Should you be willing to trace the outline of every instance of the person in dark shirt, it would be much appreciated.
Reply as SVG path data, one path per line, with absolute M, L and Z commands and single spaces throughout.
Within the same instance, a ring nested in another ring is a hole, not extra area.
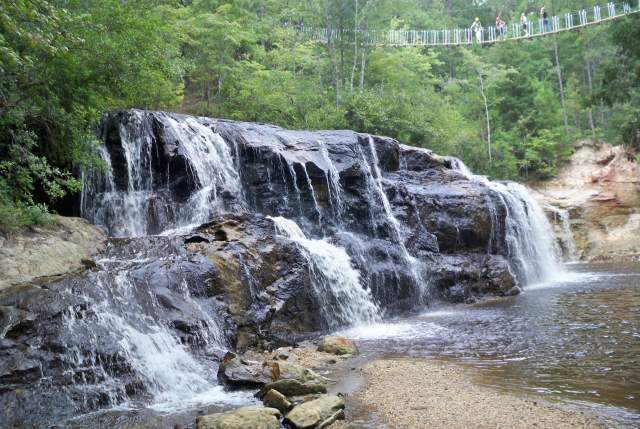
M 546 11 L 544 6 L 543 6 L 540 11 L 540 17 L 543 23 L 543 28 L 545 32 L 547 32 L 551 31 L 551 29 L 549 23 L 548 15 Z

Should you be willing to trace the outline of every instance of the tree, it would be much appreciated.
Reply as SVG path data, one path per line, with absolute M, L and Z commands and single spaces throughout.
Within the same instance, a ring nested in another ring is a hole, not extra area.
M 70 192 L 78 192 L 81 184 L 73 173 L 74 169 L 94 162 L 92 150 L 96 143 L 93 130 L 103 112 L 114 107 L 155 107 L 177 105 L 180 99 L 181 70 L 176 41 L 170 36 L 170 27 L 163 19 L 164 10 L 158 3 L 149 1 L 138 2 L 135 7 L 116 0 L 51 1 L 43 0 L 3 0 L 0 16 L 0 113 L 0 198 L 1 224 L 8 228 L 43 219 L 47 204 L 54 204 Z M 7 223 L 5 213 L 11 213 L 16 222 Z

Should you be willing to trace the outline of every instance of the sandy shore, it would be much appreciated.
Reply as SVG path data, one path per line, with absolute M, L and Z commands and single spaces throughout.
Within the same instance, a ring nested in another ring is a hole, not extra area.
M 331 427 L 336 429 L 367 427 L 382 427 L 403 429 L 412 428 L 420 429 L 427 428 L 551 428 L 555 429 L 570 428 L 599 428 L 604 427 L 593 418 L 578 412 L 558 408 L 533 397 L 518 396 L 480 385 L 474 382 L 468 370 L 463 367 L 440 361 L 421 359 L 402 358 L 377 360 L 366 364 L 362 370 L 365 381 L 363 386 L 351 396 L 353 415 L 349 417 L 349 403 L 347 407 L 347 420 Z M 366 425 L 353 424 L 359 417 L 368 416 Z

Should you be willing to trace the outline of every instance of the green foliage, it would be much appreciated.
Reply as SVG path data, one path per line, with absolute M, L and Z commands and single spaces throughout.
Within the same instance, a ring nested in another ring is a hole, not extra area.
M 0 179 L 0 220 L 0 232 L 5 233 L 12 232 L 26 226 L 38 224 L 49 224 L 52 220 L 47 208 L 45 204 L 35 204 L 22 201 L 16 202 L 12 199 L 10 190 L 5 180 Z
M 93 149 L 96 143 L 93 128 L 105 110 L 120 107 L 148 107 L 177 106 L 180 100 L 182 68 L 178 48 L 171 26 L 165 22 L 160 2 L 122 2 L 118 0 L 47 1 L 43 0 L 2 0 L 0 20 L 0 176 L 3 186 L 3 210 L 16 214 L 15 219 L 0 216 L 0 223 L 11 224 L 37 223 L 45 220 L 45 206 L 34 204 L 34 199 L 54 204 L 69 192 L 78 192 L 81 183 L 72 175 L 73 169 L 93 162 Z
M 460 157 L 476 172 L 503 179 L 532 180 L 552 177 L 572 151 L 572 141 L 585 138 L 604 138 L 611 142 L 640 145 L 640 26 L 637 14 L 618 22 L 550 38 L 466 49 L 388 48 L 364 45 L 358 32 L 351 32 L 327 45 L 307 41 L 290 25 L 372 30 L 468 27 L 476 15 L 488 26 L 499 12 L 508 22 L 515 22 L 523 11 L 535 20 L 539 5 L 523 0 L 512 2 L 505 11 L 503 1 L 426 0 L 191 0 L 0 0 L 0 211 L 0 224 L 14 226 L 46 221 L 44 203 L 54 209 L 65 196 L 81 189 L 75 173 L 83 166 L 96 165 L 94 127 L 104 110 L 133 107 L 178 110 L 196 114 L 272 123 L 291 128 L 320 129 L 350 128 L 362 132 L 390 135 L 405 143 Z M 578 9 L 596 1 L 556 0 L 552 14 Z M 556 70 L 556 46 L 561 74 Z

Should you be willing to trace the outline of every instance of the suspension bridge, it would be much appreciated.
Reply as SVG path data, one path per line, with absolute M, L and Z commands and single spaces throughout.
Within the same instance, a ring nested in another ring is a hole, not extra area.
M 391 46 L 400 47 L 404 46 L 447 47 L 470 45 L 482 45 L 510 41 L 524 40 L 547 36 L 580 29 L 608 22 L 634 14 L 640 13 L 640 0 L 637 4 L 625 1 L 621 3 L 610 2 L 603 6 L 596 6 L 556 16 L 550 16 L 545 19 L 526 19 L 499 27 L 493 26 L 476 26 L 471 28 L 435 30 L 385 30 L 337 29 L 306 27 L 301 25 L 292 27 L 308 40 L 326 44 L 345 38 L 370 46 Z

